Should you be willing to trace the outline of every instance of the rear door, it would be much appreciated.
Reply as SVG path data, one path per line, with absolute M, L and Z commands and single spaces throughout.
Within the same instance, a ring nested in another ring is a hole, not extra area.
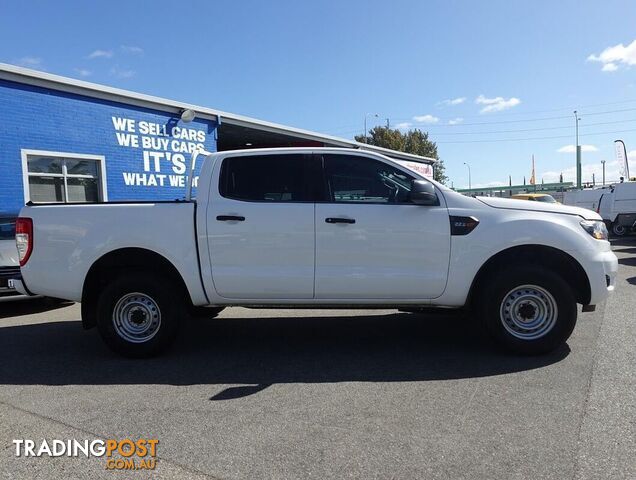
M 442 295 L 446 284 L 450 251 L 450 225 L 448 211 L 440 194 L 441 206 L 424 206 L 412 204 L 409 200 L 410 184 L 414 177 L 388 162 L 366 156 L 342 154 L 324 154 L 323 159 L 327 201 L 316 205 L 316 299 L 343 299 L 404 300 L 429 299 Z
M 314 196 L 312 178 L 317 177 L 313 165 L 317 165 L 309 154 L 242 155 L 224 158 L 220 166 L 215 166 L 207 214 L 207 227 L 208 247 L 214 287 L 218 295 L 228 298 L 245 299 L 311 299 L 314 295 Z

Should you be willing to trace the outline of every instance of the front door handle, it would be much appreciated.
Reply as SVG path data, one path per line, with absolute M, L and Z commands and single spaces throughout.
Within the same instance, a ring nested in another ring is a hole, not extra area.
M 217 222 L 218 221 L 245 221 L 245 217 L 244 216 L 226 215 L 220 215 L 216 217 Z
M 355 224 L 355 219 L 347 218 L 333 217 L 329 217 L 325 219 L 325 222 L 331 224 L 341 223 L 346 224 Z

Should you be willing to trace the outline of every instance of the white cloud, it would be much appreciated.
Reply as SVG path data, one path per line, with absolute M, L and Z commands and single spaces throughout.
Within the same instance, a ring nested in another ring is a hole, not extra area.
M 636 150 L 632 150 L 626 153 L 629 161 L 632 162 L 636 162 Z
M 576 166 L 573 165 L 561 171 L 547 171 L 539 174 L 537 178 L 539 184 L 542 178 L 545 183 L 554 183 L 559 181 L 562 172 L 564 182 L 576 182 Z M 593 174 L 597 185 L 602 185 L 602 179 L 603 167 L 600 161 L 593 163 L 583 164 L 581 170 L 583 183 L 592 182 Z M 605 168 L 606 183 L 615 182 L 619 180 L 620 176 L 618 161 L 606 161 Z
M 415 116 L 414 115 L 413 120 L 419 123 L 432 124 L 438 123 L 439 122 L 439 118 L 429 114 L 425 115 Z
M 80 68 L 75 68 L 74 70 L 79 76 L 86 77 L 90 76 L 92 73 L 92 71 L 86 69 Z
M 461 104 L 465 102 L 466 101 L 466 97 L 459 97 L 451 99 L 446 99 L 438 103 L 440 105 L 452 106 Z
M 130 78 L 136 75 L 136 73 L 134 70 L 126 69 L 122 69 L 118 66 L 115 66 L 111 68 L 109 72 L 111 76 L 121 79 L 125 79 Z
M 450 125 L 456 125 L 462 123 L 464 119 L 461 117 L 457 117 L 457 118 L 449 120 L 448 123 Z
M 102 50 L 98 49 L 90 53 L 87 57 L 88 59 L 103 58 L 112 58 L 114 54 L 111 50 Z
M 121 50 L 126 53 L 134 55 L 142 55 L 144 54 L 144 50 L 140 47 L 136 46 L 125 45 L 121 45 Z
M 405 129 L 408 129 L 413 125 L 409 122 L 404 122 L 403 123 L 399 123 L 394 127 L 399 130 Z
M 602 70 L 607 72 L 614 71 L 618 68 L 618 64 L 623 64 L 627 66 L 631 66 L 636 65 L 636 39 L 632 43 L 626 46 L 621 43 L 617 45 L 605 48 L 599 55 L 593 54 L 588 56 L 587 61 L 604 63 Z
M 17 63 L 21 66 L 29 68 L 41 68 L 42 64 L 42 59 L 39 57 L 30 56 L 27 56 L 20 58 Z
M 569 144 L 571 145 L 566 145 L 562 147 L 557 150 L 558 153 L 575 153 L 576 150 L 575 145 Z M 586 144 L 584 145 L 580 145 L 582 153 L 583 152 L 594 152 L 599 151 L 597 147 L 593 145 Z
M 488 113 L 502 111 L 516 106 L 520 104 L 521 100 L 519 98 L 513 97 L 506 99 L 500 96 L 492 98 L 488 98 L 481 94 L 475 100 L 476 104 L 486 105 L 480 111 L 480 113 Z

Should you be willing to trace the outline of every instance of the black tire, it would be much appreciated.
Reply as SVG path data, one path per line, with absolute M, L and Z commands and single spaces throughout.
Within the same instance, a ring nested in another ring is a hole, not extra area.
M 548 353 L 563 345 L 571 335 L 577 321 L 577 304 L 574 294 L 566 281 L 558 275 L 544 268 L 527 265 L 522 265 L 505 270 L 500 270 L 492 277 L 486 280 L 487 284 L 481 291 L 478 301 L 478 305 L 485 327 L 497 344 L 510 352 L 527 355 L 536 355 Z M 537 329 L 525 327 L 533 326 L 531 318 L 538 313 L 537 318 L 551 319 L 538 324 Z M 531 322 L 519 327 L 520 319 Z
M 154 356 L 169 347 L 175 339 L 185 313 L 183 298 L 178 288 L 166 278 L 142 272 L 124 274 L 112 280 L 100 293 L 97 304 L 97 327 L 102 338 L 109 348 L 125 357 L 140 358 Z M 130 318 L 124 324 L 149 325 L 149 330 L 139 337 L 130 334 L 120 322 L 114 320 L 116 307 L 121 314 L 117 318 Z M 135 319 L 136 312 L 140 312 Z
M 226 307 L 212 307 L 198 306 L 194 306 L 190 308 L 190 313 L 192 317 L 210 319 L 217 317 Z
M 628 232 L 628 228 L 624 226 L 619 224 L 618 222 L 614 222 L 611 226 L 611 227 L 610 231 L 613 236 L 617 237 L 621 237 L 625 236 Z

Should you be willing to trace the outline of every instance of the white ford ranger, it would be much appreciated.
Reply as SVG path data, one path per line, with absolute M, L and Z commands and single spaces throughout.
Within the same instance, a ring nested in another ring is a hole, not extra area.
M 567 340 L 576 324 L 578 303 L 587 312 L 606 299 L 614 287 L 618 261 L 610 248 L 604 223 L 594 211 L 560 205 L 493 198 L 471 198 L 459 194 L 377 153 L 349 149 L 293 148 L 219 152 L 204 157 L 196 200 L 177 201 L 25 206 L 16 225 L 22 280 L 16 282 L 18 290 L 81 302 L 83 326 L 97 327 L 105 342 L 116 351 L 129 356 L 148 356 L 171 344 L 188 309 L 207 306 L 211 316 L 227 306 L 268 307 L 396 308 L 413 311 L 424 307 L 469 308 L 499 344 L 515 352 L 534 354 L 551 351 Z

